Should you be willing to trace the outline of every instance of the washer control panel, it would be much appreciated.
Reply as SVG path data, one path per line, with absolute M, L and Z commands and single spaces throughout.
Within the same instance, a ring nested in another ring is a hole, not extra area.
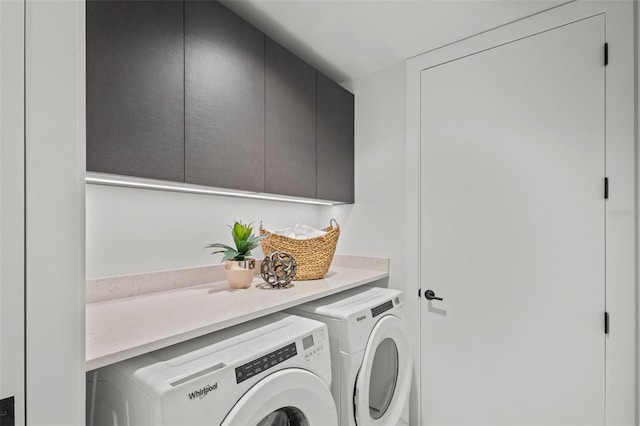
M 386 302 L 371 309 L 372 317 L 374 318 L 389 310 L 393 308 L 393 302 L 390 300 Z
M 236 380 L 238 384 L 260 373 L 297 355 L 297 350 L 296 343 L 294 342 L 267 354 L 262 356 L 240 366 L 235 369 Z

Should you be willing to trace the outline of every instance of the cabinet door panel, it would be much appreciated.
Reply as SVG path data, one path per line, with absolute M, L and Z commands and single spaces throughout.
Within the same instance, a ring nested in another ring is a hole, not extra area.
M 317 198 L 354 203 L 354 95 L 318 72 L 317 80 Z
M 266 39 L 266 67 L 265 71 L 266 93 L 266 192 L 289 195 L 316 198 L 316 70 L 272 40 Z
M 177 181 L 184 181 L 184 73 L 183 4 L 179 1 L 92 1 L 86 4 L 87 36 L 86 104 L 87 112 L 87 170 Z
M 186 1 L 185 6 L 185 60 L 185 146 L 186 182 L 253 191 L 264 191 L 264 35 L 259 31 L 217 2 L 209 1 Z

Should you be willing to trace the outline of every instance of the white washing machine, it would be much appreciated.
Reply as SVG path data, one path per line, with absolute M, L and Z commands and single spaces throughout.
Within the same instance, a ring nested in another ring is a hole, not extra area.
M 89 426 L 177 425 L 207 425 L 268 426 L 293 425 L 326 426 L 337 424 L 337 411 L 330 391 L 331 369 L 327 329 L 324 323 L 281 313 L 259 319 L 109 366 L 97 370 L 97 381 L 90 372 L 87 392 L 95 389 L 93 402 L 88 405 Z
M 404 296 L 402 292 L 390 289 L 373 287 L 361 287 L 289 309 L 288 312 L 324 322 L 328 327 L 332 358 L 333 376 L 332 393 L 335 399 L 341 426 L 370 426 L 377 425 L 391 426 L 406 424 L 408 420 L 408 403 L 412 374 L 412 354 L 405 326 L 401 318 L 404 304 Z

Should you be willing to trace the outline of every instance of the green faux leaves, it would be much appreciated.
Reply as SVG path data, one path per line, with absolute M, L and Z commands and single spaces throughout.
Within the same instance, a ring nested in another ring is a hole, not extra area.
M 222 253 L 223 255 L 222 261 L 231 260 L 241 261 L 250 256 L 251 256 L 251 250 L 257 247 L 260 241 L 265 236 L 256 236 L 252 234 L 253 229 L 252 224 L 245 225 L 240 221 L 236 221 L 233 226 L 230 226 L 232 235 L 236 248 L 220 243 L 210 244 L 205 247 L 208 248 L 215 248 L 220 249 L 210 253 L 213 254 Z

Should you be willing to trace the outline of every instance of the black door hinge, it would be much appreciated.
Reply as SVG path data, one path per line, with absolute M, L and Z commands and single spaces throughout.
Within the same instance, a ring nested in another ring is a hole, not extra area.
M 419 298 L 421 298 L 421 289 L 419 289 L 418 292 Z
M 607 66 L 609 61 L 608 43 L 605 43 L 604 46 L 604 65 Z
M 609 316 L 608 312 L 605 311 L 604 316 L 604 330 L 605 334 L 609 334 Z
M 604 198 L 607 199 L 609 198 L 609 184 L 608 177 L 605 177 L 604 180 Z

